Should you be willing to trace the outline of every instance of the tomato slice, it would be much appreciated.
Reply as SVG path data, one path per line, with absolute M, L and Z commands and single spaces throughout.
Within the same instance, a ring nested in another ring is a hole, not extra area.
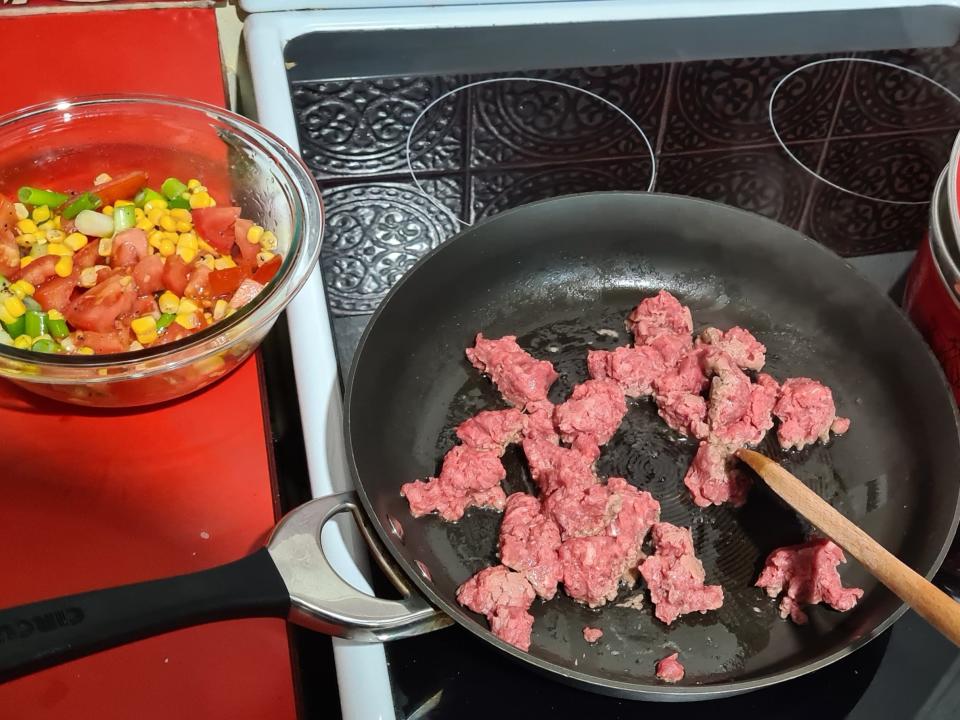
M 101 259 L 98 250 L 99 242 L 95 240 L 90 242 L 74 254 L 73 259 L 74 270 L 88 268 L 98 264 L 105 264 Z
M 148 255 L 147 235 L 141 228 L 129 228 L 117 234 L 113 239 L 112 262 L 112 267 L 127 267 L 135 265 Z
M 151 295 L 144 295 L 137 298 L 133 307 L 133 314 L 136 316 L 140 316 L 154 313 L 159 314 L 159 308 L 156 299 Z
M 9 279 L 20 271 L 20 252 L 13 232 L 9 230 L 0 229 L 0 274 Z
M 222 253 L 228 254 L 235 240 L 235 234 L 234 225 L 240 214 L 240 207 L 225 207 L 199 208 L 191 211 L 194 226 L 199 236 Z
M 162 276 L 162 282 L 164 287 L 179 296 L 182 296 L 187 285 L 189 279 L 191 268 L 179 255 L 170 255 L 164 264 Z
M 114 325 L 118 317 L 130 313 L 137 298 L 136 285 L 128 275 L 121 273 L 115 273 L 74 300 L 64 313 L 67 320 L 78 329 L 100 332 L 109 332 L 115 329 Z
M 194 331 L 189 330 L 174 322 L 165 329 L 160 335 L 155 344 L 159 345 L 170 343 L 192 334 Z
M 14 202 L 0 194 L 0 233 L 7 231 L 13 231 L 18 219 L 16 214 Z
M 208 280 L 209 297 L 215 298 L 230 295 L 236 291 L 245 276 L 243 271 L 237 267 L 221 270 L 217 270 L 210 272 Z
M 260 247 L 258 243 L 252 243 L 247 240 L 248 231 L 253 225 L 252 221 L 241 218 L 235 222 L 235 241 L 239 254 L 239 263 L 250 275 L 256 268 L 256 255 L 260 251 Z
M 125 352 L 129 347 L 129 331 L 121 331 L 102 332 L 90 331 L 78 331 L 73 334 L 74 343 L 79 347 L 89 347 L 99 354 Z
M 59 257 L 55 255 L 44 255 L 32 261 L 29 265 L 19 270 L 15 277 L 8 279 L 15 280 L 23 279 L 35 286 L 38 286 L 56 275 L 55 267 Z
M 281 266 L 282 262 L 282 257 L 278 254 L 273 257 L 257 269 L 251 278 L 256 282 L 262 285 L 268 284 L 277 273 Z
M 164 267 L 164 263 L 163 258 L 159 255 L 148 255 L 138 262 L 132 271 L 132 275 L 138 287 L 140 293 L 144 294 L 157 292 L 164 289 L 163 279 Z
M 147 185 L 148 179 L 147 173 L 143 171 L 134 171 L 115 178 L 103 184 L 92 187 L 89 191 L 98 196 L 103 205 L 112 205 L 118 200 L 131 200 L 138 191 Z
M 78 275 L 75 273 L 65 278 L 55 277 L 37 287 L 33 297 L 41 306 L 46 311 L 53 309 L 64 312 L 71 302 L 72 294 L 78 282 Z
M 183 292 L 184 296 L 196 299 L 205 297 L 209 297 L 209 276 L 212 271 L 205 265 L 202 264 L 195 267 L 190 274 L 189 280 Z

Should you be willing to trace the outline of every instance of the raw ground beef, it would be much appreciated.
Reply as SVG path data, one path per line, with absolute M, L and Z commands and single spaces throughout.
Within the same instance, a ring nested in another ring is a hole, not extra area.
M 846 611 L 852 608 L 863 594 L 863 590 L 858 588 L 844 588 L 837 569 L 838 565 L 846 560 L 840 547 L 828 539 L 817 538 L 802 544 L 778 548 L 769 555 L 755 586 L 764 588 L 769 596 L 774 598 L 784 592 L 780 605 L 780 615 L 784 618 L 789 617 L 797 624 L 806 624 L 808 617 L 801 607 L 822 602 L 839 611 Z
M 590 485 L 599 482 L 593 466 L 594 461 L 599 454 L 599 450 L 594 454 L 587 455 L 577 449 L 563 447 L 546 440 L 523 440 L 522 446 L 532 478 L 545 498 L 561 487 Z
M 836 417 L 836 409 L 830 388 L 816 381 L 808 378 L 800 377 L 787 379 L 780 388 L 780 396 L 773 410 L 774 415 L 781 421 L 777 433 L 781 447 L 785 449 L 795 448 L 800 449 L 817 441 L 827 442 L 832 427 L 839 433 L 845 432 L 849 427 L 849 419 Z
M 585 641 L 589 643 L 594 643 L 602 637 L 603 633 L 602 629 L 585 626 L 583 629 L 583 636 Z
M 592 607 L 598 607 L 615 598 L 624 572 L 622 557 L 616 539 L 606 535 L 573 538 L 563 542 L 559 552 L 563 573 L 562 581 L 566 592 L 571 597 Z
M 545 400 L 550 387 L 559 376 L 550 362 L 536 359 L 523 350 L 516 342 L 516 336 L 507 336 L 494 340 L 485 338 L 481 332 L 476 338 L 474 347 L 466 349 L 466 354 L 471 363 L 480 371 L 489 375 L 507 402 L 522 409 L 527 403 Z
M 656 403 L 658 407 L 658 414 L 668 426 L 682 435 L 703 439 L 709 435 L 709 427 L 706 421 L 707 415 L 707 404 L 703 397 L 688 392 L 678 391 L 656 396 Z
M 679 334 L 665 333 L 646 340 L 646 345 L 656 350 L 662 357 L 667 369 L 674 367 L 693 347 L 693 343 L 689 330 Z
M 523 418 L 523 427 L 521 433 L 523 439 L 539 439 L 546 440 L 555 444 L 560 441 L 553 423 L 554 406 L 548 399 L 527 404 Z
M 709 419 L 711 431 L 711 437 L 734 448 L 758 444 L 773 425 L 772 411 L 777 401 L 780 385 L 769 375 L 759 372 L 756 383 L 752 383 L 741 371 L 735 369 L 731 372 L 724 372 L 713 378 L 711 386 Z
M 667 367 L 663 357 L 655 348 L 648 346 L 618 347 L 611 351 L 597 350 L 588 350 L 587 364 L 590 377 L 594 379 L 610 379 L 618 383 L 624 395 L 633 398 L 643 397 L 651 394 L 653 381 L 665 372 Z
M 748 477 L 740 471 L 733 460 L 730 447 L 721 444 L 702 441 L 684 478 L 684 483 L 689 490 L 695 504 L 702 507 L 730 502 L 735 506 L 740 506 L 745 502 L 751 483 Z
M 457 598 L 460 604 L 475 612 L 486 615 L 494 634 L 505 641 L 525 651 L 529 649 L 533 618 L 528 611 L 535 597 L 534 590 L 523 576 L 501 565 L 497 565 L 483 569 L 461 585 L 457 592 Z
M 675 297 L 665 290 L 660 290 L 657 295 L 643 299 L 631 312 L 626 322 L 627 329 L 633 333 L 637 345 L 642 345 L 661 335 L 689 335 L 692 330 L 692 318 L 689 309 L 681 304 Z
M 495 452 L 502 457 L 507 445 L 519 442 L 523 430 L 525 426 L 525 419 L 524 414 L 514 408 L 504 410 L 490 411 L 482 411 L 459 425 L 456 430 L 456 435 L 464 445 L 479 450 Z
M 699 341 L 704 344 L 711 345 L 721 350 L 731 357 L 741 369 L 758 371 L 762 368 L 765 362 L 766 347 L 761 343 L 746 329 L 736 326 L 726 331 L 722 331 L 711 327 L 705 329 L 700 335 Z
M 544 511 L 557 523 L 563 540 L 575 537 L 599 535 L 619 510 L 620 497 L 612 495 L 606 485 L 595 482 L 587 485 L 571 485 L 559 488 L 544 499 Z
M 514 493 L 507 498 L 499 538 L 499 556 L 503 565 L 522 574 L 541 598 L 550 599 L 555 595 L 561 572 L 558 553 L 560 545 L 560 532 L 555 521 L 541 512 L 541 503 L 537 498 L 523 493 Z
M 657 662 L 656 669 L 656 674 L 657 678 L 664 682 L 671 683 L 675 683 L 683 679 L 685 671 L 683 666 L 678 659 L 678 653 L 674 653 Z
M 640 565 L 639 569 L 649 589 L 651 601 L 656 605 L 655 616 L 668 625 L 680 616 L 692 612 L 704 613 L 721 607 L 723 600 L 723 591 L 720 585 L 704 585 L 705 575 L 702 563 L 695 557 L 690 530 L 667 523 L 659 523 L 653 526 L 652 534 L 655 547 L 655 554 L 645 559 Z
M 478 506 L 502 509 L 506 498 L 499 484 L 506 477 L 506 472 L 496 452 L 477 450 L 464 445 L 458 445 L 451 449 L 444 458 L 439 477 L 405 484 L 401 487 L 401 495 L 407 498 L 414 518 L 435 511 L 446 520 L 453 521 L 460 519 L 467 507 Z
M 660 504 L 649 492 L 639 490 L 622 478 L 610 477 L 607 483 L 607 487 L 613 497 L 618 497 L 619 508 L 606 529 L 606 533 L 616 539 L 623 556 L 625 571 L 631 571 L 642 556 L 641 547 L 650 529 L 660 520 Z
M 706 356 L 709 352 L 703 348 L 697 348 L 686 352 L 674 367 L 668 370 L 654 380 L 653 385 L 654 389 L 658 395 L 665 395 L 678 392 L 693 394 L 700 394 L 708 386 L 708 379 L 704 369 Z
M 593 445 L 604 445 L 618 428 L 627 410 L 623 392 L 618 383 L 609 379 L 593 379 L 577 385 L 573 388 L 570 398 L 554 409 L 554 422 L 564 442 L 570 443 L 579 437 L 584 436 L 590 440 Z

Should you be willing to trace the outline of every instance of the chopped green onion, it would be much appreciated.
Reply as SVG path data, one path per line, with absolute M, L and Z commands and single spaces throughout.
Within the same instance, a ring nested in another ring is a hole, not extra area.
M 59 349 L 57 344 L 51 338 L 39 338 L 31 345 L 31 350 L 38 352 L 49 353 L 55 352 Z
M 156 322 L 156 328 L 158 331 L 164 329 L 173 323 L 176 318 L 176 313 L 163 313 L 160 317 Z
M 82 212 L 88 210 L 95 210 L 100 207 L 101 201 L 99 197 L 90 192 L 85 192 L 77 197 L 64 208 L 62 215 L 64 219 L 72 219 L 78 216 Z
M 24 333 L 25 325 L 25 316 L 22 315 L 11 323 L 1 323 L 8 334 L 14 338 L 18 337 Z
M 80 212 L 76 217 L 75 226 L 78 231 L 88 236 L 101 237 L 109 237 L 113 235 L 114 229 L 114 222 L 111 217 L 93 210 L 86 209 Z
M 29 256 L 36 258 L 44 256 L 48 253 L 48 248 L 46 243 L 42 244 L 39 243 L 32 246 L 29 252 Z
M 169 200 L 180 197 L 185 192 L 188 190 L 187 186 L 182 182 L 176 178 L 171 177 L 166 179 L 161 186 L 161 191 L 165 197 Z
M 45 205 L 52 208 L 58 207 L 68 200 L 69 196 L 62 193 L 25 186 L 19 189 L 18 194 L 18 198 L 21 203 L 37 206 Z
M 62 318 L 53 319 L 48 317 L 48 329 L 53 337 L 59 340 L 68 336 L 69 334 L 69 329 L 65 320 Z
M 116 207 L 113 214 L 114 234 L 118 233 L 134 226 L 136 221 L 135 214 L 135 207 L 131 205 Z
M 27 310 L 31 310 L 37 312 L 43 312 L 42 306 L 33 298 L 29 296 L 25 296 L 22 301 Z
M 176 197 L 168 201 L 167 206 L 170 209 L 184 209 L 191 210 L 190 206 L 189 201 L 181 197 Z
M 142 209 L 146 202 L 159 199 L 164 199 L 161 194 L 147 187 L 142 189 L 135 195 L 134 200 L 135 206 Z
M 47 317 L 46 313 L 29 310 L 25 314 L 25 333 L 31 337 L 36 338 L 41 335 L 45 334 L 47 325 Z

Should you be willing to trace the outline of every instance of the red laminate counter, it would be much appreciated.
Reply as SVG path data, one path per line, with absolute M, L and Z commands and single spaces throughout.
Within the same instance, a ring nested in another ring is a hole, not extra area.
M 41 400 L 0 380 L 0 555 L 4 567 L 0 606 L 205 568 L 239 557 L 259 545 L 276 520 L 263 390 L 255 357 L 221 382 L 190 398 L 158 408 L 135 411 L 91 411 Z M 171 633 L 85 658 L 0 686 L 0 719 L 87 718 L 272 719 L 296 717 L 292 664 L 285 622 L 261 619 L 217 623 Z M 0 17 L 0 64 L 5 70 L 0 112 L 69 95 L 121 92 L 147 92 L 183 95 L 223 105 L 224 89 L 213 9 L 162 9 Z

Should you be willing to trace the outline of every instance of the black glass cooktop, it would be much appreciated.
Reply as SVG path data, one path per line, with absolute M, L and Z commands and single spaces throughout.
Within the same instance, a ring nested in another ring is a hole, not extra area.
M 598 190 L 647 190 L 654 166 L 646 143 L 622 115 L 587 95 L 557 86 L 516 81 L 478 86 L 449 95 L 422 118 L 411 140 L 413 165 L 429 198 L 417 190 L 406 170 L 405 142 L 411 124 L 432 101 L 461 86 L 498 75 L 480 74 L 314 79 L 293 74 L 291 88 L 302 152 L 320 184 L 329 219 L 321 261 L 341 370 L 348 368 L 364 326 L 393 283 L 421 256 L 464 226 L 508 208 L 555 195 Z M 873 63 L 820 62 L 796 73 L 780 87 L 771 111 L 783 145 L 770 128 L 769 101 L 777 83 L 792 71 L 830 55 L 536 70 L 500 73 L 550 79 L 590 90 L 623 109 L 645 132 L 656 160 L 656 190 L 717 200 L 772 217 L 851 257 L 913 249 L 923 236 L 929 195 L 960 126 L 960 101 L 924 79 Z M 579 717 L 625 718 L 664 711 L 679 719 L 713 713 L 782 718 L 960 718 L 960 653 L 911 613 L 888 633 L 859 652 L 814 675 L 739 698 L 667 707 L 598 696 L 543 677 L 509 660 L 459 627 L 386 645 L 398 714 L 405 718 Z M 320 687 L 316 680 L 328 672 L 329 641 L 315 635 L 299 633 L 297 646 L 309 680 L 302 689 L 305 717 L 328 717 L 337 711 L 335 687 Z M 879 52 L 859 56 L 908 67 L 954 90 L 960 90 L 960 48 Z

